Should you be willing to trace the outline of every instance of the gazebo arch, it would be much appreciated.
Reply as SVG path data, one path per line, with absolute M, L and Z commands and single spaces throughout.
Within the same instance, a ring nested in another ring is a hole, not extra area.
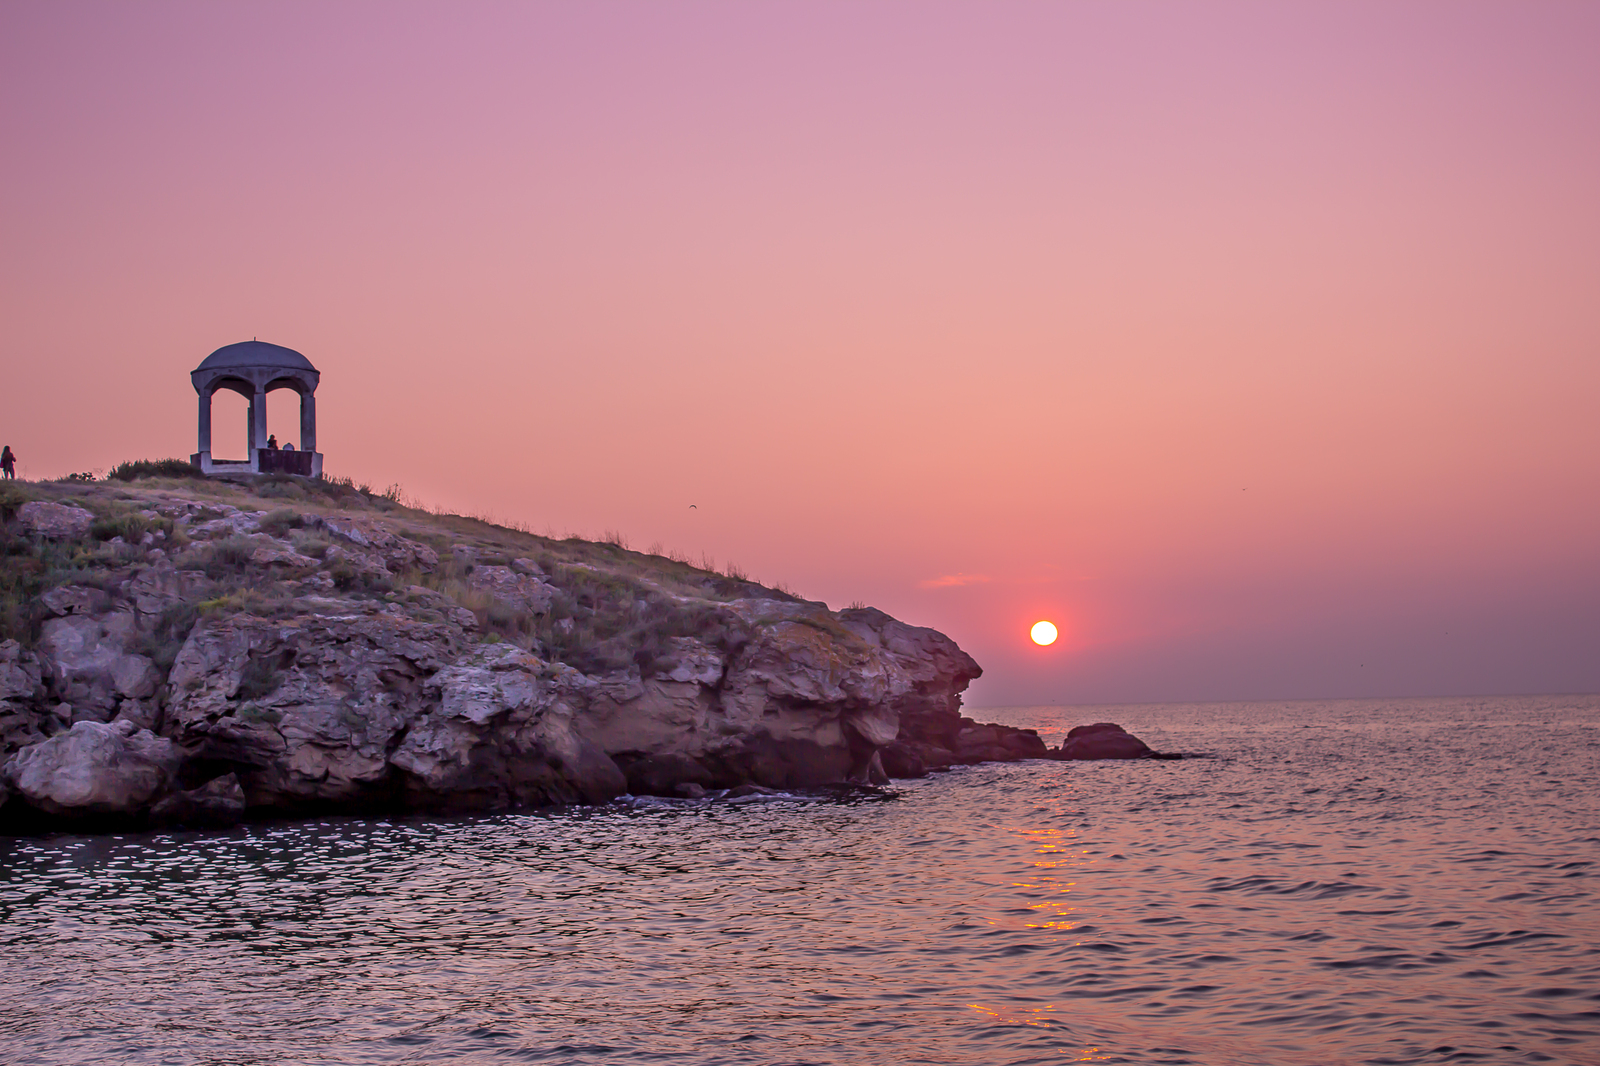
M 213 352 L 190 375 L 199 400 L 198 449 L 191 460 L 206 473 L 287 473 L 321 477 L 323 456 L 316 448 L 315 392 L 321 375 L 303 355 L 289 348 L 252 340 L 226 346 Z M 215 460 L 211 454 L 211 409 L 213 394 L 220 388 L 243 394 L 249 403 L 247 439 L 249 455 L 242 461 Z M 266 394 L 282 389 L 294 390 L 300 397 L 300 439 L 298 452 L 267 449 Z

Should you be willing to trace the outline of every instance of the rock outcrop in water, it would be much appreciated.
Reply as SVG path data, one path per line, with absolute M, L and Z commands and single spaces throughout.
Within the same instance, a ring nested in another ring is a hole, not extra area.
M 1065 760 L 1133 759 L 1158 757 L 1144 742 L 1128 733 L 1122 726 L 1112 723 L 1095 723 L 1070 729 L 1059 750 L 1050 753 L 1052 757 Z
M 4 522 L 4 623 L 12 638 L 0 643 L 0 823 L 27 828 L 47 818 L 134 825 L 174 821 L 213 824 L 251 813 L 478 810 L 603 801 L 627 791 L 680 796 L 743 786 L 779 789 L 848 782 L 867 784 L 982 760 L 1047 756 L 1034 734 L 961 717 L 961 694 L 981 668 L 946 636 L 865 608 L 838 611 L 735 577 L 609 544 L 552 540 L 453 516 L 428 515 L 336 484 L 279 478 L 243 486 L 220 482 L 8 486 L 0 504 Z

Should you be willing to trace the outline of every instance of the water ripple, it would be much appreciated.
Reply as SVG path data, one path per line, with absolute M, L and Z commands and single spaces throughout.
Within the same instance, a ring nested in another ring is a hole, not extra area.
M 1548 699 L 1013 711 L 1017 723 L 1057 734 L 1081 720 L 1117 719 L 1161 748 L 1210 750 L 1215 757 L 1179 763 L 986 765 L 899 786 L 890 799 L 802 796 L 740 804 L 646 800 L 594 810 L 436 821 L 333 820 L 212 833 L 0 841 L 0 995 L 8 1008 L 0 1061 L 39 1063 L 805 1063 L 1270 1063 L 1600 1062 L 1600 929 L 1589 886 L 1600 858 L 1595 780 L 1600 700 Z

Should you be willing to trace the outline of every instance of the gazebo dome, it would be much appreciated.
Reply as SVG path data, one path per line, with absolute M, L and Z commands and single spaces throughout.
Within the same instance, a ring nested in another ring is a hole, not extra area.
M 282 346 L 253 340 L 228 345 L 215 350 L 196 368 L 195 372 L 240 367 L 265 367 L 304 370 L 316 373 L 316 368 L 301 353 Z

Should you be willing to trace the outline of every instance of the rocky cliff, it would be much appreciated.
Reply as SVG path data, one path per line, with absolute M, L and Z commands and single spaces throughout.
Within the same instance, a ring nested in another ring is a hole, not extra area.
M 0 826 L 226 821 L 243 813 L 482 810 L 606 800 L 624 792 L 696 796 L 709 789 L 883 782 L 956 763 L 1046 754 L 1036 735 L 961 718 L 961 693 L 981 669 L 947 637 L 868 608 L 837 611 L 743 579 L 614 545 L 546 538 L 457 516 L 433 515 L 339 484 L 279 478 L 244 484 L 183 480 L 8 486 L 0 500 L 4 553 L 0 581 Z

